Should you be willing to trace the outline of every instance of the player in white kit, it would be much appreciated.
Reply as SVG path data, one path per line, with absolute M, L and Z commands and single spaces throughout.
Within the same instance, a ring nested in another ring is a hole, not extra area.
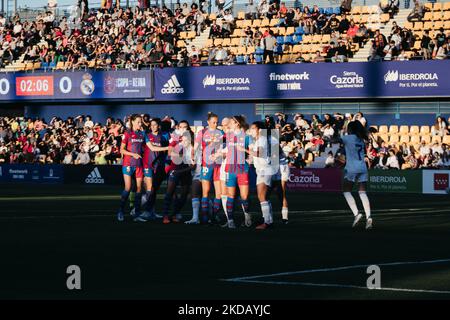
M 366 184 L 368 180 L 368 171 L 365 159 L 366 140 L 368 141 L 367 133 L 360 121 L 356 120 L 349 123 L 347 129 L 347 135 L 342 135 L 342 141 L 345 147 L 346 157 L 346 161 L 343 191 L 344 189 L 344 196 L 354 216 L 353 228 L 357 225 L 363 216 L 359 211 L 352 193 L 353 185 L 357 182 L 359 189 L 359 196 L 363 205 L 364 210 L 366 217 L 366 229 L 371 229 L 373 222 L 371 216 L 371 212 L 370 203 L 366 191 Z

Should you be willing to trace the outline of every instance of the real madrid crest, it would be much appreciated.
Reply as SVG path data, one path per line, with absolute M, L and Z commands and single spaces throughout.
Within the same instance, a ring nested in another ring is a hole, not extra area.
M 95 85 L 93 81 L 92 80 L 92 76 L 89 74 L 87 73 L 83 75 L 83 79 L 80 86 L 81 92 L 85 95 L 92 95 L 95 89 Z

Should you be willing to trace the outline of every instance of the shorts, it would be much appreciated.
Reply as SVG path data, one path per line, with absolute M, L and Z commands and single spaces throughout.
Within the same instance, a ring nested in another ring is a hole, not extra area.
M 213 166 L 215 167 L 201 167 L 201 180 L 204 181 L 219 181 L 220 179 L 220 168 L 217 166 Z
M 190 186 L 192 183 L 192 176 L 191 171 L 183 171 L 182 173 L 178 173 L 176 169 L 175 169 L 168 171 L 168 180 L 174 182 L 179 185 L 184 186 Z
M 273 180 L 278 181 L 282 180 L 280 181 L 286 182 L 289 180 L 290 170 L 289 166 L 286 164 L 281 164 L 279 169 L 278 173 L 273 176 Z
M 359 182 L 360 183 L 367 182 L 368 180 L 368 174 L 367 172 L 363 173 L 352 173 L 345 171 L 344 179 L 351 182 L 355 183 Z
M 147 178 L 153 178 L 154 174 L 154 172 L 152 168 L 144 168 L 144 177 Z
M 131 176 L 134 174 L 137 179 L 142 179 L 144 176 L 143 168 L 141 167 L 123 166 L 122 167 L 122 171 L 123 175 Z
M 265 170 L 263 169 L 256 170 L 256 185 L 263 184 L 263 183 L 269 187 L 271 186 L 271 183 L 273 175 L 271 173 L 271 169 L 270 167 Z
M 227 176 L 227 174 L 225 170 L 225 162 L 223 162 L 220 167 L 220 180 L 224 182 L 226 182 Z
M 227 173 L 226 176 L 227 176 L 226 181 L 226 186 L 229 187 L 244 186 L 248 186 L 249 184 L 249 176 L 248 172 L 245 172 L 241 173 Z
M 201 168 L 202 170 L 201 166 L 197 165 L 195 169 L 191 171 L 192 176 L 192 180 L 194 181 L 197 180 L 195 181 L 200 181 L 201 179 Z

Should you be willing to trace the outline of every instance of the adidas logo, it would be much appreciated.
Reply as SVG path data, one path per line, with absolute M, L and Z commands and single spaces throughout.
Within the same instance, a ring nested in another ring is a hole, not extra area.
M 181 86 L 176 76 L 177 75 L 172 75 L 172 76 L 166 83 L 161 90 L 161 93 L 164 94 L 177 94 L 184 93 L 184 88 L 182 87 Z
M 105 182 L 100 173 L 97 167 L 95 167 L 95 168 L 88 176 L 85 180 L 86 183 L 91 184 L 104 184 Z

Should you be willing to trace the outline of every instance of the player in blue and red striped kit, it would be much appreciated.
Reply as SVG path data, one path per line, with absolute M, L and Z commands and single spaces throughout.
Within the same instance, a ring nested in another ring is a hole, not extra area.
M 142 129 L 142 121 L 141 116 L 135 114 L 130 117 L 130 130 L 126 131 L 123 138 L 120 151 L 123 156 L 122 167 L 122 171 L 124 179 L 124 189 L 121 195 L 120 210 L 117 215 L 117 219 L 120 221 L 124 221 L 124 209 L 130 193 L 132 181 L 132 177 L 135 176 L 136 184 L 136 194 L 134 202 L 135 204 L 136 216 L 140 216 L 140 211 L 142 195 L 141 190 L 144 174 L 142 157 L 144 144 L 154 151 L 164 151 L 169 149 L 153 146 Z
M 144 212 L 137 220 L 142 221 L 151 220 L 156 218 L 154 211 L 154 207 L 156 199 L 156 195 L 160 187 L 166 176 L 165 171 L 165 163 L 167 156 L 167 152 L 157 151 L 152 151 L 149 147 L 145 146 L 143 159 L 144 179 L 146 190 L 146 202 L 141 204 L 146 208 Z M 169 143 L 169 136 L 160 132 L 161 122 L 159 118 L 153 118 L 150 123 L 150 131 L 146 135 L 148 140 L 153 146 L 162 147 L 167 147 Z
M 237 185 L 240 191 L 241 205 L 244 212 L 246 226 L 251 226 L 251 220 L 249 212 L 249 204 L 248 200 L 249 192 L 249 166 L 247 162 L 247 155 L 244 149 L 248 149 L 249 143 L 249 138 L 246 134 L 247 125 L 244 116 L 235 116 L 231 118 L 229 125 L 230 130 L 227 132 L 226 139 L 226 162 L 225 166 L 227 194 L 227 210 L 228 228 L 235 228 L 234 217 L 233 219 L 234 204 Z
M 221 194 L 220 171 L 220 163 L 216 163 L 212 156 L 218 152 L 223 147 L 224 131 L 217 129 L 218 123 L 218 116 L 212 112 L 208 113 L 207 127 L 200 131 L 197 135 L 194 146 L 196 150 L 198 145 L 202 153 L 201 176 L 202 191 L 201 208 L 203 223 L 208 222 L 209 206 L 209 193 L 211 189 L 211 182 L 213 182 L 215 191 L 215 197 L 213 203 L 212 217 L 210 221 L 214 223 L 221 206 Z

